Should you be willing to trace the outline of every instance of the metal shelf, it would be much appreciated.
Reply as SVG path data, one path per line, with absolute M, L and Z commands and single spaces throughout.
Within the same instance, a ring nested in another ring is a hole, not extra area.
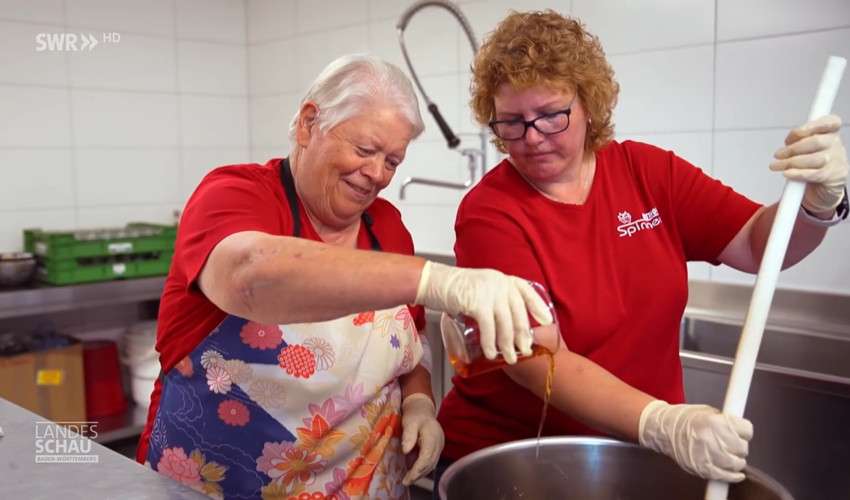
M 92 419 L 98 422 L 97 431 L 99 435 L 93 440 L 101 444 L 105 444 L 128 438 L 139 437 L 142 433 L 146 424 L 148 409 L 141 407 L 129 402 L 126 411 L 112 415 L 99 417 Z
M 130 279 L 66 286 L 35 285 L 30 287 L 5 290 L 0 291 L 0 319 L 86 308 L 147 301 L 160 299 L 166 277 L 158 277 Z

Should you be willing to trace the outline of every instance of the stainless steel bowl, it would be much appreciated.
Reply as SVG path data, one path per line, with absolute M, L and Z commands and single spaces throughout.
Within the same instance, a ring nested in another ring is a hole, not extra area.
M 0 286 L 10 287 L 15 286 L 20 286 L 26 284 L 34 278 L 36 270 L 36 258 L 32 253 L 20 252 L 8 252 L 4 253 L 0 253 Z
M 687 473 L 669 458 L 639 446 L 605 438 L 583 437 L 550 437 L 540 439 L 539 457 L 535 458 L 538 439 L 523 440 L 490 447 L 469 455 L 451 465 L 443 475 L 438 486 L 442 500 L 704 500 L 707 481 Z M 762 472 L 748 466 L 745 481 L 730 486 L 728 500 L 793 500 L 791 495 L 777 482 Z

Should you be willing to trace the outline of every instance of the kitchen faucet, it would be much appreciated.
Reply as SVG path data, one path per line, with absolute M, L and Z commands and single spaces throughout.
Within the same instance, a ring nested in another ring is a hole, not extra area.
M 410 71 L 413 81 L 419 90 L 425 101 L 427 108 L 434 118 L 446 140 L 449 148 L 454 149 L 458 147 L 461 141 L 453 132 L 440 113 L 436 104 L 430 100 L 423 88 L 413 67 L 404 42 L 404 31 L 414 14 L 426 7 L 432 6 L 445 8 L 457 19 L 467 36 L 473 50 L 473 56 L 478 52 L 478 45 L 469 22 L 456 4 L 445 0 L 421 0 L 416 2 L 403 12 L 397 24 L 398 37 L 404 59 Z M 481 175 L 485 172 L 487 159 L 486 155 L 488 139 L 488 133 L 486 128 L 482 127 L 478 135 L 480 142 L 480 149 L 470 148 L 462 148 L 459 152 L 466 157 L 469 171 L 469 178 L 462 183 L 414 177 L 407 177 L 402 182 L 399 195 L 400 200 L 404 200 L 407 186 L 411 184 L 420 184 L 438 187 L 456 189 L 466 189 L 472 186 L 476 180 L 476 167 L 480 162 L 481 168 Z

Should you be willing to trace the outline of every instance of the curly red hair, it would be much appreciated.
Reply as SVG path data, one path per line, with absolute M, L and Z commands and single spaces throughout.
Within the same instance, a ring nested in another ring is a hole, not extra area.
M 499 85 L 506 83 L 519 90 L 537 86 L 577 94 L 589 119 L 584 149 L 588 152 L 595 152 L 614 137 L 612 114 L 617 101 L 619 85 L 614 79 L 614 72 L 597 37 L 589 33 L 581 22 L 548 9 L 544 11 L 520 12 L 512 11 L 485 39 L 473 62 L 470 105 L 475 119 L 485 126 L 494 116 L 494 95 Z M 507 151 L 502 141 L 494 137 L 492 142 L 503 154 Z

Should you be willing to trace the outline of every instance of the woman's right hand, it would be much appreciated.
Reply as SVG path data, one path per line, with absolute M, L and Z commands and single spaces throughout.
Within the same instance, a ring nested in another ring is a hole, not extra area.
M 675 460 L 685 470 L 700 477 L 728 482 L 740 482 L 746 477 L 742 471 L 745 467 L 749 441 L 753 435 L 753 426 L 749 420 L 729 414 L 725 414 L 710 406 L 694 404 L 684 404 L 670 405 L 664 401 L 656 400 L 648 404 L 641 413 L 639 428 L 639 439 L 641 445 L 666 455 Z
M 541 325 L 549 325 L 554 321 L 547 305 L 527 281 L 489 269 L 471 269 L 448 266 L 428 261 L 423 268 L 417 292 L 416 303 L 437 310 L 446 312 L 452 315 L 463 314 L 474 318 L 479 325 L 481 346 L 486 358 L 493 360 L 499 351 L 509 365 L 516 363 L 518 350 L 521 355 L 530 355 L 532 339 L 528 317 L 529 313 Z

